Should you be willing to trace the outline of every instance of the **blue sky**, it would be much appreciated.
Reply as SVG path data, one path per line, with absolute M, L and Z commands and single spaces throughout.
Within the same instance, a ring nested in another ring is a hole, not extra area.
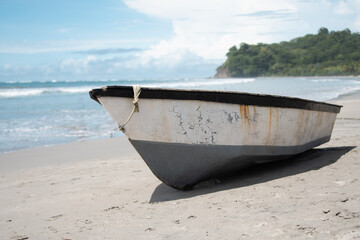
M 101 1 L 87 0 L 66 0 L 58 1 L 36 0 L 0 0 L 0 81 L 32 81 L 120 79 L 154 79 L 208 77 L 213 76 L 217 68 L 225 59 L 225 54 L 229 48 L 242 42 L 253 43 L 263 42 L 268 43 L 284 41 L 310 33 L 316 33 L 320 27 L 326 27 L 330 30 L 341 30 L 348 28 L 354 32 L 360 32 L 360 0 L 354 0 L 272 0 L 151 0 L 105 0 Z

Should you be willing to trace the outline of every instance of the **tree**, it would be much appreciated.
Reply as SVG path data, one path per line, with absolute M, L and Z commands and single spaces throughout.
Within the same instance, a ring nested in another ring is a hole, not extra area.
M 318 31 L 318 35 L 328 35 L 329 33 L 328 29 L 324 27 L 321 27 Z
M 295 38 L 288 42 L 284 42 L 269 44 L 259 43 L 255 45 L 251 45 L 246 43 L 241 43 L 239 49 L 235 46 L 231 47 L 226 55 L 227 59 L 223 65 L 218 69 L 227 68 L 231 77 L 268 76 L 287 76 L 302 75 L 306 76 L 311 75 L 330 75 L 353 74 L 360 74 L 360 33 L 353 33 L 348 29 L 341 31 L 329 31 L 326 27 L 321 27 L 316 34 L 308 34 L 302 37 Z

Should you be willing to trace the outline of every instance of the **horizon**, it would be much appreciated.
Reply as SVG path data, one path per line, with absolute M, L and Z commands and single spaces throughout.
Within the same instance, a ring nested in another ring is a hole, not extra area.
M 213 77 L 217 69 L 225 60 L 228 49 L 243 42 L 251 44 L 264 43 L 274 43 L 286 41 L 309 34 L 316 34 L 319 28 L 324 27 L 334 32 L 348 28 L 353 32 L 360 32 L 360 2 L 354 0 L 344 1 L 332 0 L 312 1 L 278 0 L 270 3 L 264 0 L 258 0 L 251 2 L 230 0 L 219 3 L 218 1 L 178 1 L 164 2 L 160 0 L 148 1 L 142 0 L 104 1 L 100 2 L 83 0 L 75 2 L 70 1 L 52 2 L 37 0 L 30 3 L 24 0 L 16 1 L 5 0 L 1 2 L 0 16 L 0 82 L 43 81 L 98 81 L 104 79 L 169 79 L 204 78 Z

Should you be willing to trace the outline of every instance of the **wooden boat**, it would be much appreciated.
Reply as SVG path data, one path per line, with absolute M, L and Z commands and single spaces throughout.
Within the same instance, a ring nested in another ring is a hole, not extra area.
M 144 88 L 125 86 L 110 86 L 99 89 L 94 89 L 90 91 L 91 98 L 99 102 L 117 123 L 121 129 L 155 175 L 166 184 L 177 189 L 185 190 L 200 182 L 252 164 L 283 159 L 302 152 L 329 141 L 337 114 L 342 106 L 295 98 L 234 92 L 148 88 Z

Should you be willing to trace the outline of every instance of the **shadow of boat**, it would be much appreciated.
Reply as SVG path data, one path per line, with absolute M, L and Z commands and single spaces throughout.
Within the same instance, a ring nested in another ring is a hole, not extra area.
M 169 201 L 190 198 L 195 196 L 207 194 L 231 189 L 244 187 L 266 182 L 273 180 L 295 175 L 306 172 L 320 169 L 336 162 L 345 154 L 357 147 L 355 146 L 346 146 L 342 147 L 320 148 L 312 149 L 290 158 L 279 161 L 260 164 L 255 165 L 230 174 L 196 184 L 191 191 L 180 191 L 172 188 L 163 183 L 157 186 L 153 193 L 149 202 L 151 203 Z

